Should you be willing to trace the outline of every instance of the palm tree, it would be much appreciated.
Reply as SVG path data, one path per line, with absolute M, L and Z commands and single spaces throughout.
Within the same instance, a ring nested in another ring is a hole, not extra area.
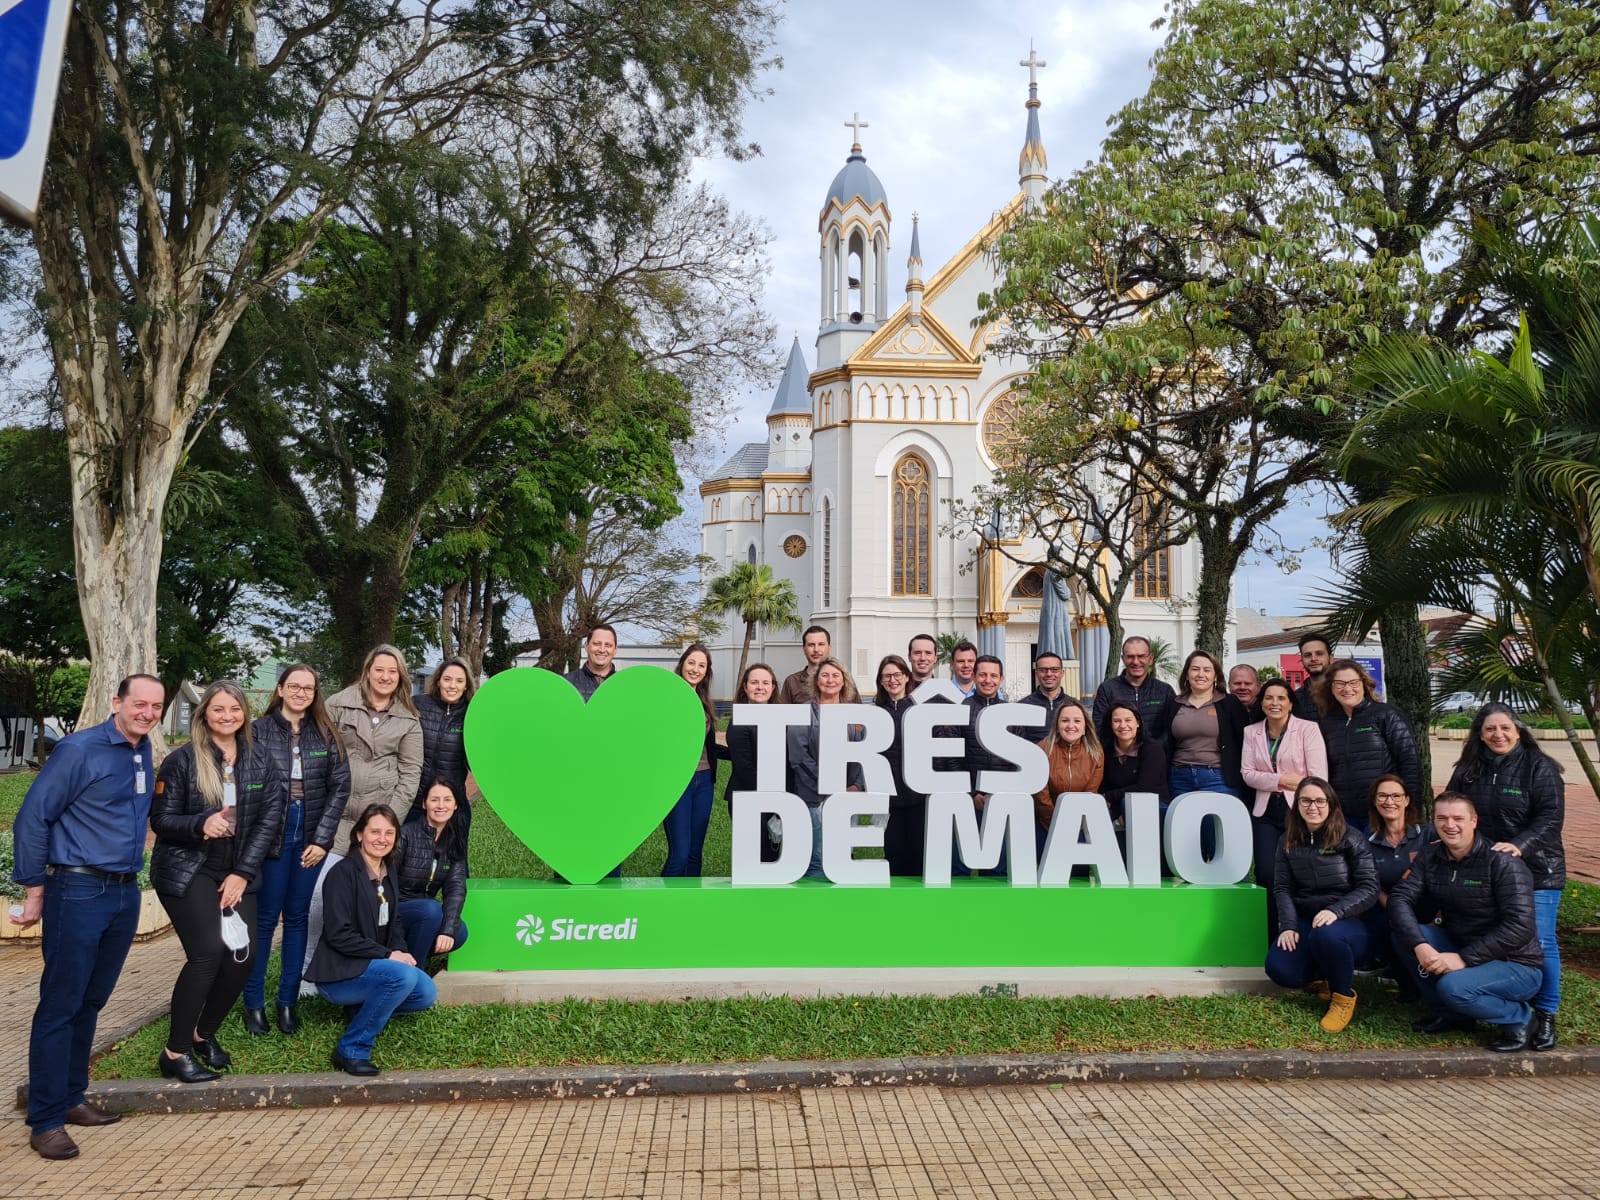
M 775 578 L 770 565 L 739 563 L 725 574 L 712 581 L 705 607 L 713 613 L 731 612 L 746 625 L 737 678 L 743 678 L 756 625 L 760 623 L 771 629 L 800 630 L 798 599 L 791 582 Z
M 1345 579 L 1344 615 L 1357 625 L 1380 604 L 1413 598 L 1476 612 L 1487 596 L 1503 665 L 1486 660 L 1483 628 L 1464 630 L 1459 649 L 1477 658 L 1482 682 L 1516 692 L 1520 667 L 1528 669 L 1561 722 L 1591 781 L 1600 781 L 1577 739 L 1564 700 L 1576 685 L 1590 723 L 1595 724 L 1596 686 L 1590 647 L 1600 636 L 1600 222 L 1592 220 L 1553 236 L 1488 245 L 1498 260 L 1493 283 L 1522 309 L 1517 333 L 1499 357 L 1485 352 L 1448 353 L 1413 338 L 1387 338 L 1357 360 L 1356 383 L 1366 406 L 1341 454 L 1341 470 L 1366 498 L 1338 518 L 1363 532 L 1368 552 Z

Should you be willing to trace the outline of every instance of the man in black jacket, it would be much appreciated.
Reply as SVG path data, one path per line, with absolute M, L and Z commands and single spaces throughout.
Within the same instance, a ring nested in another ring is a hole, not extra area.
M 566 674 L 564 678 L 576 688 L 586 702 L 591 697 L 600 685 L 615 672 L 614 659 L 618 646 L 615 629 L 610 624 L 598 623 L 590 630 L 585 640 L 586 661 L 578 668 Z M 422 784 L 426 787 L 428 781 L 425 777 Z
M 1323 678 L 1332 660 L 1330 643 L 1324 635 L 1319 633 L 1305 633 L 1297 642 L 1305 677 L 1304 682 L 1293 694 L 1293 715 L 1317 723 L 1321 711 L 1315 699 L 1315 690 L 1323 684 Z
M 1126 638 L 1122 648 L 1123 672 L 1101 682 L 1094 697 L 1092 717 L 1096 732 L 1103 745 L 1111 742 L 1108 725 L 1111 707 L 1119 702 L 1138 712 L 1147 740 L 1161 742 L 1167 733 L 1163 711 L 1167 701 L 1176 694 L 1172 686 L 1155 678 L 1152 672 L 1154 656 L 1148 639 L 1137 635 Z
M 1046 710 L 1045 731 L 1052 729 L 1056 714 L 1065 698 L 1065 693 L 1062 686 L 1063 662 L 1060 655 L 1050 651 L 1043 651 L 1035 657 L 1034 665 L 1037 687 L 1033 692 L 1023 698 L 1020 703 L 1035 705 Z
M 1416 958 L 1421 989 L 1435 1016 L 1414 1026 L 1420 1033 L 1471 1030 L 1478 1019 L 1500 1026 L 1500 1037 L 1489 1048 L 1502 1052 L 1517 1052 L 1529 1047 L 1530 1003 L 1542 979 L 1543 958 L 1535 930 L 1532 879 L 1526 866 L 1515 856 L 1496 852 L 1477 834 L 1478 818 L 1474 803 L 1463 793 L 1446 791 L 1435 800 L 1435 825 L 1440 841 L 1425 847 L 1413 861 L 1411 870 L 1390 895 L 1388 914 L 1397 950 Z M 1441 914 L 1441 924 L 1418 924 L 1435 912 Z

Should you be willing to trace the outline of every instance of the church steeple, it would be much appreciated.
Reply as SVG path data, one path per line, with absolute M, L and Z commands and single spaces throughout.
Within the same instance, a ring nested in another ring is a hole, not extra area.
M 1041 202 L 1048 183 L 1046 153 L 1043 145 L 1038 116 L 1040 104 L 1037 93 L 1037 70 L 1048 65 L 1045 61 L 1038 59 L 1036 52 L 1030 43 L 1030 54 L 1028 60 L 1020 60 L 1019 65 L 1028 68 L 1030 75 L 1027 124 L 1025 142 L 1019 157 L 1019 187 L 1027 194 L 1027 207 L 1035 207 Z
M 909 254 L 907 262 L 908 276 L 905 289 L 909 311 L 908 321 L 913 325 L 920 325 L 922 301 L 924 289 L 922 275 L 923 260 L 921 255 L 919 233 L 919 214 L 913 212 L 913 227 Z
M 818 370 L 826 369 L 846 360 L 887 315 L 889 290 L 888 254 L 891 217 L 885 189 L 867 163 L 860 141 L 860 130 L 869 126 L 857 113 L 845 125 L 853 130 L 854 139 L 844 167 L 836 174 L 819 215 L 820 255 L 820 325 L 818 341 Z

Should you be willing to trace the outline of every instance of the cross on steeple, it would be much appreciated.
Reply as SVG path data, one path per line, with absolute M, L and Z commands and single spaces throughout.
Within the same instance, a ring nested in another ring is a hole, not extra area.
M 844 122 L 845 127 L 850 127 L 853 131 L 853 149 L 857 151 L 861 149 L 859 138 L 859 130 L 870 126 L 868 122 L 860 118 L 859 112 L 855 112 L 851 121 Z
M 1030 73 L 1030 89 L 1036 87 L 1037 79 L 1037 70 L 1048 65 L 1044 60 L 1039 60 L 1035 50 L 1030 40 L 1030 54 L 1028 60 L 1019 60 L 1019 65 L 1028 68 Z

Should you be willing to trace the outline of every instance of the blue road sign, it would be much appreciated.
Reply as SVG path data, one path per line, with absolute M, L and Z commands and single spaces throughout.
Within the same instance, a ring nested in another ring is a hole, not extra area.
M 70 9 L 70 0 L 0 0 L 0 214 L 31 223 L 37 206 Z

